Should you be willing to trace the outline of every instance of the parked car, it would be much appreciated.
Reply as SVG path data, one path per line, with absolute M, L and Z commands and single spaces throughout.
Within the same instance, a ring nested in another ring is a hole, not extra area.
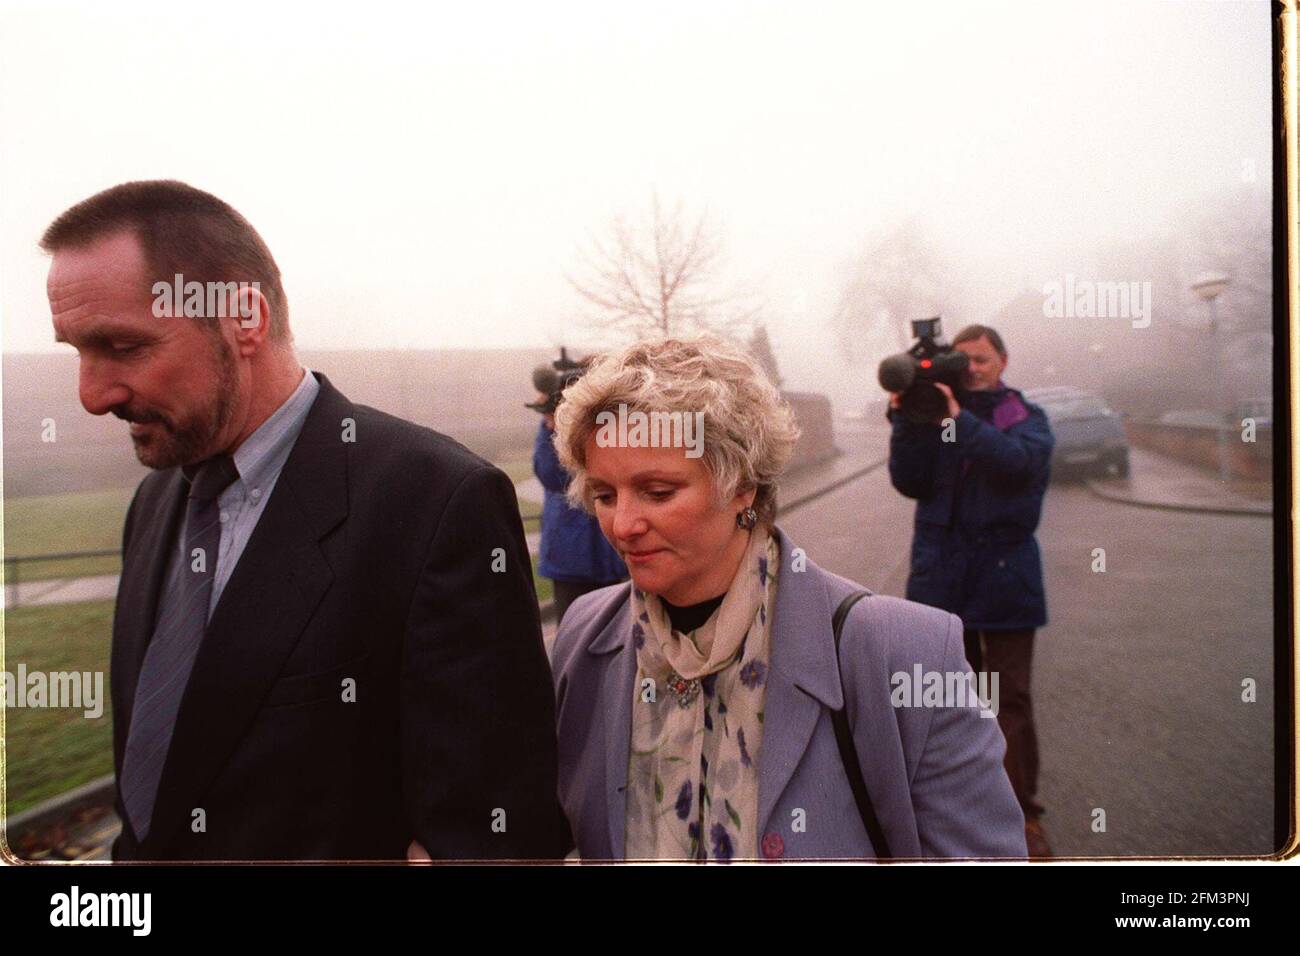
M 1052 458 L 1053 475 L 1061 476 L 1075 473 L 1112 475 L 1126 478 L 1129 473 L 1129 444 L 1119 416 L 1095 393 L 1067 385 L 1024 390 L 1025 398 L 1042 407 L 1047 415 L 1056 440 Z

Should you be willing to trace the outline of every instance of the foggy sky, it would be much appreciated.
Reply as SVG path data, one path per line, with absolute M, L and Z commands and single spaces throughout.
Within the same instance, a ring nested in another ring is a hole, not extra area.
M 708 212 L 726 237 L 731 279 L 759 293 L 788 386 L 836 388 L 864 371 L 841 367 L 826 322 L 839 297 L 845 268 L 874 232 L 906 217 L 919 221 L 962 266 L 974 309 L 992 309 L 1067 263 L 1086 273 L 1090 250 L 1109 237 L 1138 235 L 1176 219 L 1207 194 L 1237 186 L 1251 163 L 1266 183 L 1270 161 L 1270 40 L 1268 3 L 917 4 L 677 3 L 439 5 L 424 13 L 382 3 L 314 5 L 5 4 L 0 17 L 0 304 L 5 351 L 55 350 L 44 289 L 47 261 L 34 246 L 42 230 L 65 206 L 129 178 L 179 178 L 228 200 L 260 230 L 283 269 L 295 336 L 301 348 L 532 347 L 582 339 L 581 304 L 564 280 L 580 246 L 616 212 L 644 210 L 652 192 Z

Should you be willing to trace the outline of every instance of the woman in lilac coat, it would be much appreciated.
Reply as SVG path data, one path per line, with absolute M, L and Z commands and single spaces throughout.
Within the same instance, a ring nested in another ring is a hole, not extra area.
M 832 624 L 837 608 L 860 587 L 821 569 L 774 524 L 776 483 L 799 434 L 788 407 L 749 354 L 715 338 L 640 343 L 596 363 L 566 394 L 557 414 L 556 449 L 571 475 L 570 499 L 594 511 L 604 534 L 626 562 L 633 580 L 580 597 L 562 622 L 553 652 L 560 749 L 560 796 L 582 859 L 711 860 L 1025 856 L 1023 819 L 1002 767 L 1004 742 L 987 700 L 977 700 L 963 651 L 961 621 L 949 613 L 890 597 L 868 595 L 846 610 L 838 652 Z M 843 750 L 834 727 L 843 713 Z

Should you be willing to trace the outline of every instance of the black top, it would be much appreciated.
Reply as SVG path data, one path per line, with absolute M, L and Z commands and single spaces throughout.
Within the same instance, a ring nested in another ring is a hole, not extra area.
M 678 607 L 665 600 L 662 602 L 670 619 L 673 629 L 682 633 L 688 634 L 703 625 L 720 606 L 725 596 L 725 593 L 699 603 L 683 607 Z

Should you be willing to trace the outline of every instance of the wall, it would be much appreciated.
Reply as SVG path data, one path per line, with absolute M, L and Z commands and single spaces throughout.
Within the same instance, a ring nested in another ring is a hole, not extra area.
M 787 473 L 833 458 L 840 453 L 834 442 L 833 419 L 831 403 L 825 395 L 800 392 L 782 392 L 783 396 L 792 408 L 802 433 L 794 451 Z
M 1132 445 L 1155 451 L 1173 458 L 1217 472 L 1219 465 L 1219 445 L 1216 430 L 1211 426 L 1174 424 L 1125 419 L 1124 428 Z M 1253 480 L 1269 480 L 1272 476 L 1272 427 L 1266 426 L 1257 429 L 1254 442 L 1243 442 L 1241 428 L 1227 428 L 1225 436 L 1229 455 L 1230 473 L 1235 477 Z

